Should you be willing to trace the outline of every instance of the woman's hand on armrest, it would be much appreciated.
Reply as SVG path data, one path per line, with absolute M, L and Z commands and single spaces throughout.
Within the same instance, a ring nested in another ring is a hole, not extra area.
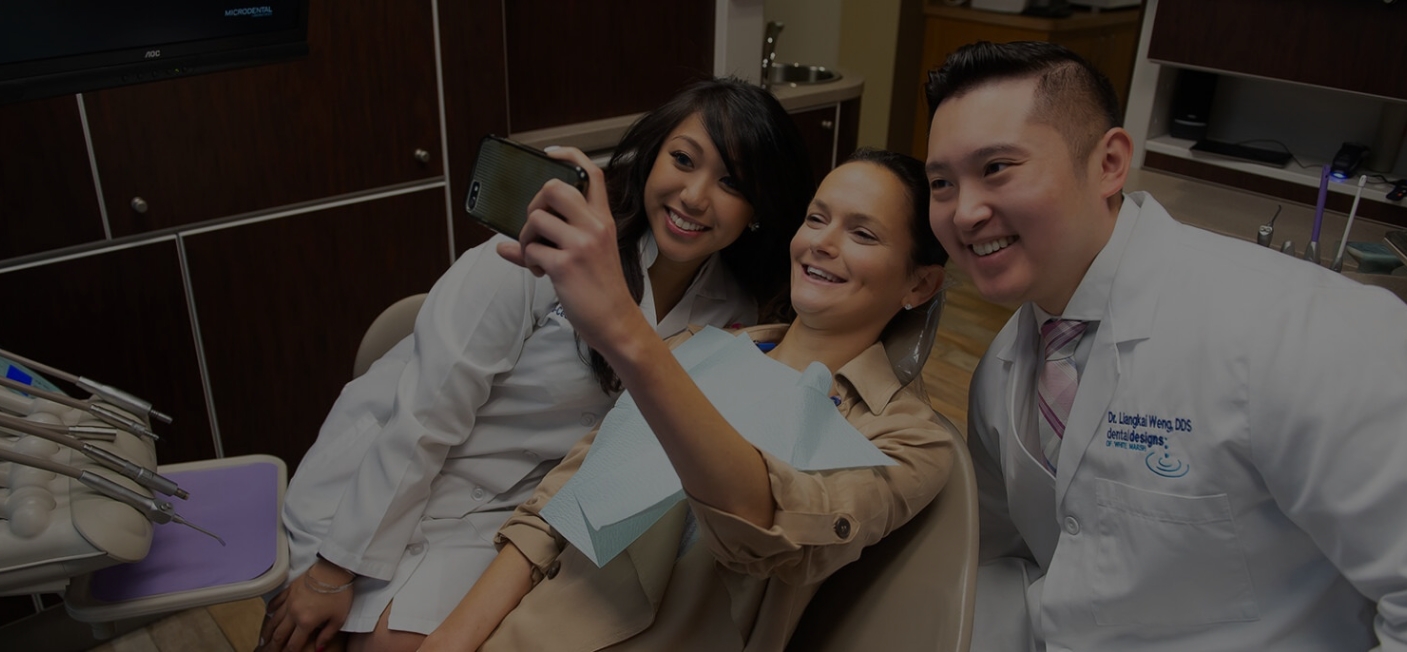
M 434 652 L 451 651 L 470 652 L 479 648 L 532 587 L 532 566 L 526 557 L 511 543 L 507 543 L 466 595 L 440 626 L 425 639 L 420 648 L 420 652 Z
M 260 632 L 261 649 L 279 650 L 288 649 L 302 650 L 312 637 L 316 636 L 314 647 L 321 650 L 339 632 L 350 611 L 354 595 L 352 584 L 355 574 L 319 557 L 312 567 L 293 581 L 269 603 L 264 624 Z

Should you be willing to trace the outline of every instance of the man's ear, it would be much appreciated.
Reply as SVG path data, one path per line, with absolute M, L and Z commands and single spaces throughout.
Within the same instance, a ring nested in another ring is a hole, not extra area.
M 1131 137 L 1127 131 L 1121 127 L 1114 127 L 1107 131 L 1101 138 L 1091 155 L 1091 167 L 1096 176 L 1101 197 L 1106 200 L 1120 193 L 1124 187 L 1130 168 L 1133 148 Z
M 941 265 L 923 265 L 916 268 L 913 276 L 914 283 L 909 292 L 904 297 L 906 305 L 913 306 L 919 306 L 935 296 L 942 287 L 946 272 Z

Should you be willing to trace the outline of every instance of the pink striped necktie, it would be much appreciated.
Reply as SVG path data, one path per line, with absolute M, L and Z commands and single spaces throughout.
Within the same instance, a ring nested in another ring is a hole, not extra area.
M 1038 406 L 1041 416 L 1038 424 L 1042 451 L 1048 468 L 1054 473 L 1065 428 L 1078 387 L 1078 373 L 1072 357 L 1086 326 L 1086 322 L 1070 320 L 1049 319 L 1041 326 L 1041 338 L 1045 361 L 1039 373 L 1037 390 Z

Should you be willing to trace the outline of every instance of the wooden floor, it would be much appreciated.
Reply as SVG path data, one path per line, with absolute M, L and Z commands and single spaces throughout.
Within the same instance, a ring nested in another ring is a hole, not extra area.
M 987 302 L 979 296 L 968 279 L 956 272 L 949 271 L 956 284 L 950 288 L 934 346 L 923 372 L 925 387 L 935 410 L 952 420 L 965 434 L 969 380 L 977 363 L 991 341 L 1012 313 L 1012 309 Z M 217 652 L 247 652 L 255 648 L 263 613 L 263 603 L 259 598 L 181 612 L 93 648 L 94 652 L 183 652 L 193 650 Z

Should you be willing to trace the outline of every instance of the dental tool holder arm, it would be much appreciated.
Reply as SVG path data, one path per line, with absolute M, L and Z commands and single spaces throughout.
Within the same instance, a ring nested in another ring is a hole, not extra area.
M 172 417 L 153 409 L 152 404 L 121 389 L 84 377 L 78 376 L 5 350 L 0 348 L 0 357 L 4 357 L 41 372 L 46 373 L 72 383 L 95 397 L 149 421 L 154 418 L 168 424 L 172 423 Z
M 105 449 L 83 441 L 68 434 L 55 431 L 48 425 L 0 414 L 0 430 L 6 429 L 23 434 L 40 437 L 61 445 L 80 451 L 91 460 L 136 482 L 143 487 L 167 495 L 185 499 L 189 496 L 173 481 L 152 470 Z
M 98 402 L 82 401 L 27 385 L 11 379 L 0 377 L 0 387 L 5 387 L 62 405 L 85 411 L 104 422 L 128 432 L 155 440 L 160 438 L 149 429 L 146 423 L 131 415 L 113 406 Z
M 64 591 L 71 578 L 120 563 L 139 561 L 148 554 L 154 530 L 144 507 L 113 498 L 77 478 L 7 462 L 0 462 L 0 535 L 0 596 Z M 0 410 L 25 415 L 37 427 L 91 428 L 104 426 L 88 413 L 54 402 L 0 390 Z M 102 465 L 77 451 L 37 436 L 12 437 L 0 435 L 0 447 L 77 470 L 80 476 L 107 472 Z M 111 441 L 84 441 L 149 470 L 158 468 L 153 440 L 126 432 L 115 432 Z M 152 493 L 126 478 L 113 478 L 95 481 L 105 487 L 120 486 L 132 494 L 150 499 Z M 159 509 L 151 513 L 162 518 Z

